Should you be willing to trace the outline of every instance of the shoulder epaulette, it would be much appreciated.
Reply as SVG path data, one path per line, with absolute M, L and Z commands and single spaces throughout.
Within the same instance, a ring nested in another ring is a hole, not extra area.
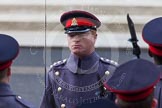
M 65 60 L 54 62 L 51 66 L 50 64 L 50 68 L 59 66 L 66 63 L 67 59 L 63 59 Z
M 117 66 L 118 66 L 118 63 L 112 60 L 107 59 L 102 57 L 100 57 L 100 60 L 105 63 L 111 64 Z
M 18 96 L 15 96 L 16 101 L 18 102 L 27 108 L 34 108 L 34 106 L 30 103 L 24 100 L 24 98 L 23 100 L 21 96 L 17 95 Z

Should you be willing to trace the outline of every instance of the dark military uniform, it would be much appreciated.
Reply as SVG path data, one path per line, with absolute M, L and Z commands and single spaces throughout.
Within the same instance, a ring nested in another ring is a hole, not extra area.
M 85 104 L 75 107 L 77 108 L 119 108 L 115 103 L 107 100 L 100 100 L 102 99 L 98 100 L 97 101 L 93 103 Z
M 77 56 L 72 53 L 70 55 L 68 59 L 67 60 L 59 61 L 53 64 L 50 69 L 48 73 L 47 83 L 47 87 L 45 92 L 41 106 L 41 108 L 74 108 L 78 106 L 79 105 L 93 103 L 97 101 L 97 100 L 104 99 L 114 100 L 114 96 L 112 93 L 105 91 L 105 88 L 103 87 L 103 83 L 107 81 L 112 76 L 113 72 L 116 67 L 117 63 L 113 61 L 99 57 L 99 55 L 94 51 L 90 54 L 89 54 L 81 59 Z M 75 33 L 83 33 L 87 32 L 91 30 L 96 31 L 97 29 L 101 24 L 101 23 L 97 17 L 86 11 L 74 10 L 75 11 L 70 11 L 63 14 L 60 19 L 61 24 L 65 27 L 65 33 L 68 34 Z
M 21 96 L 14 94 L 11 89 L 9 85 L 4 83 L 0 83 L 0 108 L 34 108 L 31 104 L 21 98 Z
M 1 74 L 0 87 L 0 108 L 33 108 L 33 106 L 29 103 L 22 99 L 21 96 L 19 96 L 13 93 L 11 89 L 8 81 L 6 81 L 6 77 L 7 78 L 11 76 L 6 74 L 8 74 L 7 72 L 11 71 L 10 68 L 10 67 L 12 64 L 13 58 L 14 60 L 17 56 L 19 52 L 19 45 L 17 41 L 12 37 L 4 34 L 0 34 L 0 72 L 4 72 L 5 69 L 9 69 L 8 70 L 5 74 L 6 75 L 4 75 L 0 73 Z
M 63 107 L 70 108 L 74 108 L 78 105 L 95 102 L 97 100 L 103 99 L 107 99 L 114 100 L 113 94 L 108 92 L 105 92 L 105 88 L 101 85 L 105 82 L 111 77 L 113 72 L 116 67 L 117 63 L 113 61 L 107 59 L 101 58 L 94 52 L 92 54 L 80 61 L 79 60 L 75 55 L 71 54 L 67 61 L 65 60 L 57 62 L 52 65 L 50 70 L 48 74 L 47 86 L 45 95 L 44 96 L 42 103 L 41 108 L 65 108 Z
M 161 37 L 162 33 L 162 17 L 157 17 L 159 18 L 156 18 L 152 20 L 145 24 L 145 25 L 142 32 L 143 39 L 149 46 L 149 51 L 153 54 L 158 56 L 162 58 L 162 35 Z M 158 101 L 158 105 L 157 108 L 162 108 L 162 64 L 156 66 L 158 66 L 158 67 L 161 71 L 160 81 L 157 85 L 155 91 L 155 99 L 156 97 Z
M 154 95 L 157 100 L 158 100 L 158 104 L 157 108 L 162 108 L 162 98 L 161 100 L 162 96 L 162 65 L 158 65 L 158 67 L 160 70 L 161 71 L 160 76 L 160 80 L 155 89 L 155 91 Z

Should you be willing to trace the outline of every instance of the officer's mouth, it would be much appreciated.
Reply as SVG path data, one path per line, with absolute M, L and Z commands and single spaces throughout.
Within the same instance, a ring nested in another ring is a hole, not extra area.
M 77 48 L 81 48 L 81 45 L 73 45 L 72 48 L 79 49 Z

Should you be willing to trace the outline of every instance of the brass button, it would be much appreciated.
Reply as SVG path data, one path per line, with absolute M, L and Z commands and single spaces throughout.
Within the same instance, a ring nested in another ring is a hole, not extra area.
M 104 87 L 104 90 L 106 90 L 106 87 Z
M 110 73 L 109 71 L 106 71 L 105 74 L 106 75 L 108 76 Z
M 50 65 L 50 68 L 54 67 L 52 66 L 54 65 Z
M 58 87 L 58 92 L 59 92 L 63 89 L 61 87 Z
M 60 72 L 59 74 L 59 71 L 56 71 L 55 74 L 57 76 L 59 76 Z
M 61 104 L 61 108 L 65 108 L 65 104 Z
M 22 99 L 21 96 L 17 96 L 17 98 Z

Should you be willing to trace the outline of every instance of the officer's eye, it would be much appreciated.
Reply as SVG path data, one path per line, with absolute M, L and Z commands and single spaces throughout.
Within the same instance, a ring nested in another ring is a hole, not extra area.
M 69 33 L 68 35 L 69 37 L 73 37 L 77 35 L 78 34 L 73 33 Z
M 84 37 L 82 36 L 87 36 L 88 35 L 87 32 L 83 32 L 85 33 L 80 33 L 79 36 Z

